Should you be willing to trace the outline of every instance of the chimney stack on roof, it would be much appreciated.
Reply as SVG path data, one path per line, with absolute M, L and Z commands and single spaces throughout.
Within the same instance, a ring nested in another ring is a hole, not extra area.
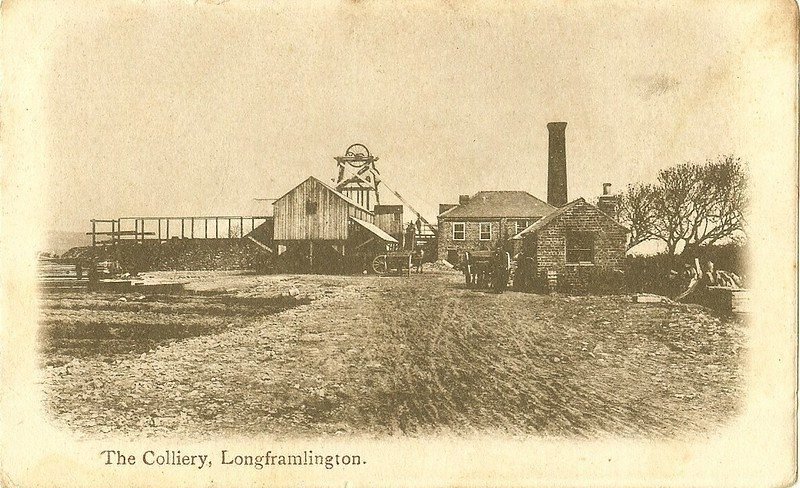
M 470 202 L 470 195 L 460 195 L 459 198 L 459 205 L 464 205 Z
M 549 122 L 547 126 L 549 133 L 548 181 L 548 188 L 547 203 L 553 206 L 558 207 L 565 205 L 567 202 L 567 180 L 566 163 L 565 136 L 566 122 Z
M 603 183 L 603 194 L 598 198 L 597 208 L 608 215 L 616 219 L 619 217 L 619 197 L 610 193 L 611 183 Z

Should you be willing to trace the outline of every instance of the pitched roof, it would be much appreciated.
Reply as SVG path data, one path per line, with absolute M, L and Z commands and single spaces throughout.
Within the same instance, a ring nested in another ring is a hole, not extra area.
M 552 212 L 556 208 L 524 191 L 481 191 L 470 198 L 469 202 L 454 207 L 442 213 L 439 217 L 454 218 L 491 218 L 514 217 L 542 217 Z
M 583 197 L 579 197 L 579 198 L 563 206 L 556 209 L 552 212 L 526 228 L 511 238 L 513 240 L 521 239 L 527 234 L 534 233 L 544 228 L 555 219 L 581 203 L 588 205 L 595 209 L 599 213 L 613 222 L 617 225 L 627 230 L 629 229 L 618 222 L 612 217 L 600 210 L 595 206 L 587 203 Z
M 308 178 L 285 193 L 274 201 L 273 205 L 278 201 L 282 199 L 290 193 L 309 180 L 313 180 L 337 196 L 342 199 L 347 203 L 360 209 L 364 211 L 374 215 L 374 213 L 362 205 L 356 202 L 337 190 L 315 177 L 310 175 Z
M 394 243 L 398 243 L 398 241 L 393 237 L 372 223 L 353 217 L 349 217 L 352 220 L 374 234 L 374 235 L 383 240 L 387 242 Z

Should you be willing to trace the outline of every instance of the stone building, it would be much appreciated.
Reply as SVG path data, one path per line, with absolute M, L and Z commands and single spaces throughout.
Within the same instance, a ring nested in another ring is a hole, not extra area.
M 552 122 L 547 125 L 549 133 L 549 144 L 547 184 L 547 203 L 524 191 L 482 191 L 471 197 L 462 194 L 458 205 L 440 204 L 439 225 L 439 259 L 445 259 L 455 264 L 462 260 L 464 251 L 503 249 L 512 253 L 517 265 L 516 273 L 521 279 L 515 283 L 518 287 L 538 290 L 589 291 L 597 282 L 619 274 L 624 265 L 628 229 L 616 221 L 618 198 L 609 194 L 609 184 L 605 184 L 597 206 L 591 205 L 582 197 L 568 203 L 565 136 L 566 122 Z
M 517 261 L 517 274 L 519 279 L 515 284 L 518 288 L 549 291 L 587 292 L 592 287 L 601 288 L 611 286 L 616 274 L 624 269 L 628 229 L 597 207 L 588 203 L 581 197 L 554 211 L 511 238 L 521 243 Z
M 458 264 L 462 258 L 464 251 L 489 250 L 497 248 L 500 243 L 504 246 L 514 236 L 544 216 L 553 212 L 556 208 L 524 191 L 482 191 L 472 196 L 461 194 L 458 205 L 441 204 L 438 219 L 438 259 L 445 259 L 452 264 Z

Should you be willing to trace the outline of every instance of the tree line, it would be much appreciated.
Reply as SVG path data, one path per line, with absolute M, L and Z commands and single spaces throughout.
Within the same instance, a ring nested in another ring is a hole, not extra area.
M 630 228 L 631 236 L 628 249 L 648 240 L 662 241 L 666 246 L 668 256 L 675 256 L 682 244 L 681 254 L 694 255 L 699 247 L 711 245 L 723 240 L 737 239 L 745 235 L 745 210 L 748 204 L 747 189 L 747 170 L 741 159 L 732 155 L 728 155 L 701 163 L 686 163 L 661 170 L 655 183 L 638 183 L 628 185 L 620 200 L 619 219 Z

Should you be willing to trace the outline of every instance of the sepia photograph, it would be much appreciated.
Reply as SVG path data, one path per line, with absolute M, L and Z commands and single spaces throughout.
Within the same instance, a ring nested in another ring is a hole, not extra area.
M 0 481 L 6 486 L 772 486 L 796 482 L 798 9 L 792 1 L 680 2 L 277 2 L 201 1 L 44 3 L 33 0 L 2 3 L 3 283 Z

